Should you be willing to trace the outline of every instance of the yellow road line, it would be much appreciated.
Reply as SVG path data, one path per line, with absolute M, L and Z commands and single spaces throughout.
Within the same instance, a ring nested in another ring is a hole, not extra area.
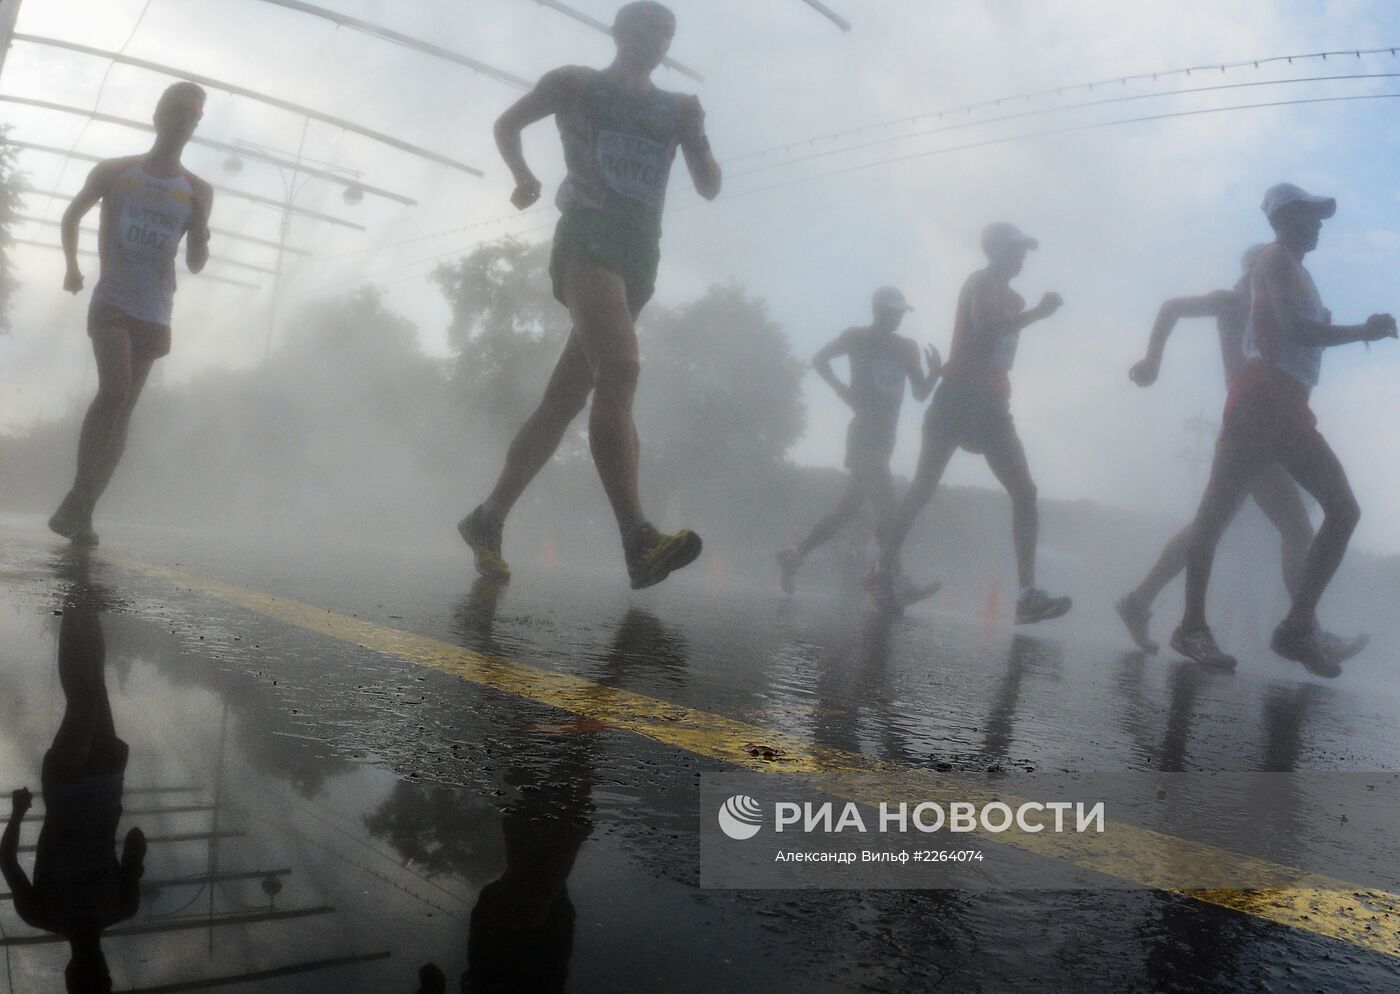
M 589 717 L 691 753 L 757 772 L 822 776 L 821 790 L 863 803 L 949 796 L 976 803 L 996 797 L 1014 804 L 1003 792 L 995 795 L 985 787 L 814 742 L 565 673 L 546 670 L 295 601 L 141 562 L 116 560 L 121 565 L 331 639 L 350 643 L 442 672 L 474 684 Z M 1400 894 L 1356 886 L 1123 823 L 1111 822 L 1103 835 L 1004 833 L 988 839 L 1134 883 L 1167 891 L 1393 957 L 1400 957 Z M 1179 890 L 1170 883 L 1181 878 L 1181 866 L 1241 866 L 1249 879 L 1288 879 L 1289 886 L 1258 890 Z M 781 764 L 753 756 L 742 745 L 755 741 L 784 751 Z

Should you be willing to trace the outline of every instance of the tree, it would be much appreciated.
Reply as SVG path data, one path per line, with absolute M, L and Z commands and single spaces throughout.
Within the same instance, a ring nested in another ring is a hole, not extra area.
M 11 229 L 17 218 L 22 182 L 14 160 L 15 150 L 6 140 L 7 128 L 0 125 L 0 335 L 10 331 L 9 311 L 12 295 L 18 284 L 14 277 L 9 253 L 13 243 Z
M 455 262 L 441 265 L 431 274 L 452 307 L 452 320 L 448 329 L 448 342 L 456 354 L 454 378 L 462 392 L 471 418 L 503 438 L 511 434 L 535 407 L 571 326 L 567 312 L 553 296 L 548 271 L 549 242 L 533 246 L 508 238 L 482 246 Z
M 642 335 L 643 369 L 640 390 L 640 420 L 644 423 L 643 454 L 680 476 L 759 475 L 775 470 L 804 431 L 805 417 L 799 386 L 805 365 L 793 357 L 781 326 L 769 317 L 765 303 L 736 285 L 711 287 L 699 300 L 657 313 Z

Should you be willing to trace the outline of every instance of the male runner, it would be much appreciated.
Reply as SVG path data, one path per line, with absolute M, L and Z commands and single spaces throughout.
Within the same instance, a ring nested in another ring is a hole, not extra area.
M 1023 298 L 1010 287 L 1010 281 L 1021 272 L 1027 252 L 1039 244 L 1010 223 L 992 223 L 982 232 L 981 243 L 989 264 L 967 278 L 959 294 L 950 357 L 924 421 L 922 446 L 914 479 L 882 536 L 879 567 L 867 577 L 873 601 L 884 609 L 897 609 L 896 576 L 899 551 L 918 514 L 932 496 L 951 457 L 958 448 L 985 455 L 988 465 L 1011 497 L 1020 590 L 1016 611 L 1016 623 L 1031 623 L 1063 616 L 1072 606 L 1070 597 L 1052 597 L 1035 585 L 1035 559 L 1038 531 L 1037 492 L 1009 408 L 1010 374 L 1021 330 L 1056 313 L 1063 301 L 1057 293 L 1046 293 L 1037 306 L 1026 309 Z
M 1182 655 L 1206 664 L 1232 666 L 1235 660 L 1219 648 L 1206 622 L 1205 601 L 1214 552 L 1220 536 L 1242 497 L 1259 474 L 1278 461 L 1322 506 L 1325 520 L 1307 551 L 1289 614 L 1273 633 L 1271 646 L 1278 655 L 1299 662 L 1316 675 L 1336 677 L 1342 669 L 1327 640 L 1319 637 L 1315 616 L 1318 601 L 1341 561 L 1361 513 L 1341 465 L 1318 430 L 1308 399 L 1318 380 L 1323 348 L 1396 336 L 1396 322 L 1389 314 L 1373 314 L 1363 325 L 1334 326 L 1301 259 L 1316 247 L 1323 220 L 1335 214 L 1335 199 L 1310 195 L 1293 184 L 1281 183 L 1267 190 L 1262 207 L 1278 237 L 1260 255 L 1251 272 L 1252 300 L 1247 323 L 1244 368 L 1232 381 L 1209 483 L 1192 527 L 1186 567 L 1186 604 L 1183 620 L 1172 636 L 1171 646 Z
M 98 390 L 82 424 L 75 483 L 49 521 L 50 529 L 78 545 L 96 545 L 99 539 L 92 526 L 92 514 L 121 457 L 132 412 L 155 360 L 169 353 L 171 342 L 170 320 L 175 289 L 175 258 L 181 237 L 186 235 L 186 263 L 191 273 L 199 273 L 207 263 L 212 187 L 181 166 L 181 155 L 203 113 L 205 91 L 192 82 L 178 82 L 165 89 L 154 111 L 155 142 L 146 154 L 98 162 L 62 217 L 61 238 L 68 264 L 63 289 L 76 295 L 85 285 L 77 256 L 80 219 L 100 200 L 99 279 L 90 303 L 88 327 L 98 368 Z
M 855 412 L 847 433 L 846 467 L 851 471 L 847 489 L 836 508 L 819 521 L 800 544 L 777 552 L 783 592 L 792 594 L 796 571 L 809 553 L 835 536 L 868 499 L 875 505 L 878 521 L 883 522 L 896 504 L 889 464 L 907 379 L 917 401 L 927 400 L 939 375 L 941 360 L 933 346 L 926 347 L 927 374 L 921 362 L 919 348 L 911 339 L 895 334 L 910 307 L 899 289 L 887 285 L 876 290 L 872 299 L 873 322 L 868 327 L 849 328 L 815 354 L 812 367 Z M 847 355 L 850 368 L 850 384 L 843 383 L 832 370 L 831 359 Z
M 1132 367 L 1129 374 L 1134 383 L 1144 388 L 1156 383 L 1166 343 L 1180 318 L 1209 317 L 1215 318 L 1227 387 L 1245 366 L 1244 342 L 1250 302 L 1250 271 L 1266 245 L 1258 244 L 1247 250 L 1241 260 L 1242 274 L 1232 289 L 1220 289 L 1203 296 L 1170 299 L 1161 305 L 1149 341 L 1147 356 Z M 1279 531 L 1285 587 L 1292 593 L 1297 591 L 1307 550 L 1315 535 L 1299 490 L 1281 464 L 1276 463 L 1261 472 L 1249 486 L 1248 493 Z M 1187 527 L 1169 541 L 1155 565 L 1139 586 L 1119 600 L 1116 607 L 1135 642 L 1146 652 L 1155 654 L 1159 647 L 1149 634 L 1152 602 L 1164 587 L 1185 569 L 1191 531 Z M 1346 659 L 1361 651 L 1369 640 L 1365 635 L 1345 640 L 1326 632 L 1317 633 L 1332 654 Z M 1231 515 L 1237 514 L 1246 494 L 1242 493 Z
M 511 202 L 523 210 L 540 198 L 541 185 L 522 157 L 521 131 L 530 124 L 554 115 L 562 138 L 568 174 L 556 197 L 561 211 L 550 266 L 555 296 L 569 308 L 574 326 L 540 404 L 511 443 L 502 473 L 489 497 L 459 523 L 459 532 L 473 551 L 478 573 L 504 580 L 511 571 L 500 553 L 504 522 L 515 501 L 554 453 L 568 426 L 593 394 L 588 443 L 618 523 L 632 588 L 648 587 L 695 560 L 701 552 L 701 538 L 687 529 L 670 535 L 657 532 L 642 512 L 637 482 L 639 440 L 631 412 L 640 364 L 634 320 L 652 294 L 659 261 L 660 222 L 668 176 L 678 146 L 682 151 L 696 190 L 708 200 L 718 195 L 722 176 L 705 133 L 703 111 L 696 97 L 659 90 L 649 79 L 668 51 L 675 29 L 675 16 L 663 5 L 645 0 L 623 5 L 613 23 L 617 57 L 603 71 L 570 65 L 547 73 L 533 91 L 508 109 L 495 124 L 496 143 L 517 184 Z

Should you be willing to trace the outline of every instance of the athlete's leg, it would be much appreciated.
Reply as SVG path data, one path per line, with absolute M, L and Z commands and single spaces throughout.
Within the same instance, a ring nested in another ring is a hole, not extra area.
M 539 405 L 519 429 L 508 450 L 504 466 L 487 502 L 502 521 L 525 489 L 543 467 L 551 459 L 569 426 L 585 406 L 593 385 L 593 375 L 577 333 L 572 331 L 557 362 Z
M 90 485 L 89 494 L 91 504 L 95 504 L 105 491 L 125 451 L 131 418 L 138 399 L 147 381 L 155 360 L 151 357 L 132 360 L 130 383 L 126 393 L 126 402 L 117 412 L 115 420 L 111 423 L 102 454 L 102 460 Z
M 105 324 L 91 338 L 98 371 L 98 391 L 84 418 L 79 439 L 77 472 L 73 489 L 74 496 L 90 511 L 94 491 L 100 479 L 105 475 L 113 429 L 128 407 L 134 376 L 131 339 L 124 327 Z
M 1291 596 L 1297 596 L 1301 582 L 1308 550 L 1314 538 L 1314 530 L 1300 492 L 1282 463 L 1275 463 L 1259 474 L 1251 484 L 1249 492 L 1256 503 L 1279 531 L 1281 542 L 1281 557 L 1285 585 Z
M 1320 434 L 1312 432 L 1291 440 L 1282 453 L 1281 460 L 1294 479 L 1318 501 L 1324 511 L 1324 520 L 1308 550 L 1290 613 L 1285 622 L 1290 628 L 1304 630 L 1311 629 L 1319 600 L 1343 559 L 1348 543 L 1359 521 L 1360 509 L 1340 462 Z
M 1191 527 L 1189 524 L 1169 540 L 1158 559 L 1140 585 L 1131 594 L 1149 608 L 1164 587 L 1185 569 L 1191 543 Z M 1227 520 L 1226 525 L 1237 514 L 1245 499 L 1247 493 L 1241 492 Z
M 65 608 L 58 639 L 58 674 L 65 701 L 64 715 L 45 761 L 59 776 L 70 778 L 91 772 L 95 753 L 110 751 L 110 745 L 116 738 L 104 677 L 105 643 L 97 612 L 80 604 L 68 603 Z
M 1205 602 L 1214 555 L 1220 538 L 1247 491 L 1254 477 L 1272 456 L 1260 457 L 1251 452 L 1243 440 L 1231 439 L 1228 428 L 1217 445 L 1210 478 L 1193 522 L 1189 527 L 1190 539 L 1187 556 L 1185 606 L 1181 628 L 1189 632 L 1207 628 Z
M 638 436 L 631 412 L 639 373 L 639 351 L 633 316 L 629 308 L 624 282 L 619 275 L 588 259 L 575 256 L 566 263 L 565 294 L 579 340 L 593 374 L 594 394 L 589 423 L 589 439 L 595 465 L 625 539 L 643 522 L 638 486 Z
M 994 443 L 986 446 L 985 457 L 989 467 L 1006 490 L 1012 501 L 1013 533 L 1018 569 L 1018 578 L 1022 591 L 1035 586 L 1035 561 L 1038 536 L 1038 492 L 1030 472 L 1022 443 L 1014 429 L 1009 428 L 999 434 Z
M 815 524 L 808 535 L 796 548 L 798 562 L 815 549 L 829 541 L 853 518 L 867 498 L 867 484 L 863 477 L 868 470 L 853 469 L 850 473 L 845 491 L 833 510 Z
M 958 444 L 953 434 L 939 431 L 935 425 L 932 431 L 925 430 L 915 474 L 904 497 L 889 515 L 881 530 L 879 568 L 882 573 L 890 574 L 897 569 L 902 546 L 919 513 L 932 497 Z

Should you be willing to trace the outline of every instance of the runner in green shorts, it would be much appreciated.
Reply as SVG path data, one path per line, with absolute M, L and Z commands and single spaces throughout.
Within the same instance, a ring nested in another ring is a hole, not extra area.
M 533 90 L 503 114 L 494 127 L 498 147 L 517 184 L 511 202 L 521 210 L 537 202 L 542 186 L 524 161 L 520 134 L 526 126 L 553 115 L 560 131 L 568 174 L 556 196 L 561 211 L 550 268 L 555 296 L 569 309 L 574 326 L 539 406 L 517 433 L 491 496 L 459 523 L 459 533 L 472 549 L 479 573 L 501 579 L 511 574 L 500 550 L 506 515 L 537 473 L 551 459 L 567 428 L 592 397 L 588 437 L 595 464 L 617 519 L 632 588 L 649 587 L 699 557 L 701 538 L 689 529 L 663 535 L 643 515 L 638 490 L 638 438 L 632 410 L 640 363 L 634 319 L 652 295 L 659 259 L 660 223 L 669 173 L 679 147 L 698 193 L 710 200 L 719 194 L 722 174 L 705 137 L 704 113 L 696 97 L 659 90 L 650 80 L 674 37 L 675 17 L 666 6 L 646 0 L 621 7 L 612 26 L 618 55 L 603 71 L 570 65 L 547 73 Z

